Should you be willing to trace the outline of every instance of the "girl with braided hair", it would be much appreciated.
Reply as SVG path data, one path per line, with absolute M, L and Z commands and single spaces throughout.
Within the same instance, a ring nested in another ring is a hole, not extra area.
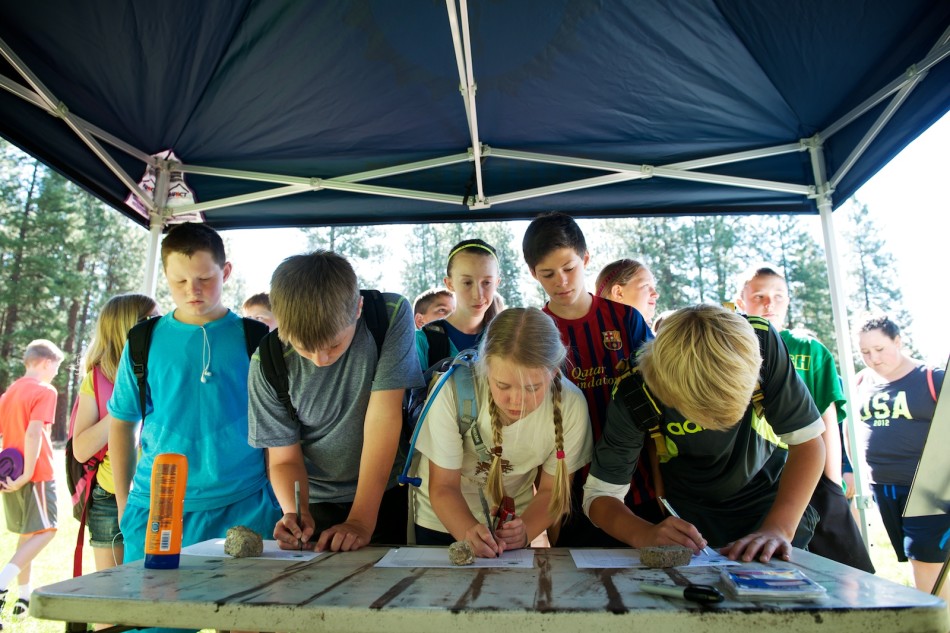
M 478 557 L 495 557 L 507 550 L 525 547 L 548 527 L 557 522 L 571 508 L 570 474 L 588 464 L 593 447 L 586 401 L 581 391 L 561 374 L 566 352 L 554 321 L 537 308 L 511 308 L 500 313 L 488 327 L 480 345 L 474 379 L 478 413 L 476 423 L 462 436 L 459 431 L 454 375 L 438 393 L 420 431 L 416 447 L 420 457 L 417 469 L 424 483 L 414 491 L 416 543 L 430 545 L 447 545 L 457 540 L 468 540 Z M 516 517 L 491 530 L 486 521 L 478 493 L 485 490 L 492 505 L 498 506 L 506 496 L 514 500 Z M 487 460 L 479 457 L 478 438 L 484 443 Z

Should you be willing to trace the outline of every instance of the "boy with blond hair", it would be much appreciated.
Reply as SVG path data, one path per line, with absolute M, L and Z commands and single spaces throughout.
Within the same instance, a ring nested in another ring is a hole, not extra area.
M 588 405 L 594 441 L 600 438 L 607 423 L 606 414 L 612 387 L 622 372 L 619 366 L 629 362 L 640 347 L 652 335 L 642 315 L 633 308 L 590 293 L 585 287 L 584 272 L 590 260 L 585 238 L 578 224 L 569 215 L 553 212 L 540 215 L 532 221 L 525 233 L 522 246 L 525 261 L 531 274 L 542 286 L 549 299 L 543 309 L 556 323 L 568 352 L 565 375 L 584 392 Z M 591 524 L 581 511 L 579 502 L 587 469 L 574 475 L 575 509 L 558 531 L 552 529 L 558 546 L 600 546 L 617 545 L 615 541 Z M 649 460 L 645 458 L 631 474 L 626 502 L 633 512 L 649 521 L 662 519 L 657 502 Z
M 635 368 L 616 384 L 605 431 L 596 447 L 585 490 L 584 507 L 593 522 L 610 534 L 634 547 L 677 544 L 699 550 L 708 541 L 733 559 L 769 561 L 773 556 L 788 560 L 792 546 L 806 547 L 818 515 L 808 505 L 824 461 L 823 421 L 791 363 L 780 337 L 764 318 L 742 316 L 718 306 L 700 305 L 678 310 L 667 318 L 656 339 L 645 345 Z M 679 516 L 653 524 L 633 515 L 621 502 L 645 441 L 656 444 L 667 497 Z M 778 449 L 779 441 L 789 446 L 787 452 Z
M 846 402 L 832 355 L 822 343 L 813 337 L 800 335 L 785 328 L 790 301 L 788 284 L 776 265 L 761 263 L 747 270 L 740 280 L 736 303 L 740 310 L 752 316 L 764 317 L 777 329 L 788 350 L 790 359 L 815 402 L 825 426 L 823 437 L 826 449 L 824 471 L 812 495 L 811 504 L 821 516 L 808 550 L 825 557 L 871 573 L 875 570 L 856 523 L 851 516 L 850 505 L 842 488 L 842 466 L 841 425 L 847 416 L 843 408 Z
M 249 378 L 249 443 L 268 450 L 270 478 L 284 514 L 273 528 L 274 538 L 286 549 L 312 548 L 336 551 L 356 550 L 371 543 L 399 544 L 407 541 L 407 491 L 396 483 L 403 462 L 396 459 L 402 426 L 402 406 L 405 390 L 424 385 L 416 353 L 411 309 L 405 298 L 394 293 L 360 292 L 355 272 L 346 259 L 327 250 L 289 257 L 276 268 L 271 281 L 271 304 L 280 329 L 270 333 L 252 359 Z M 283 362 L 287 391 L 280 395 L 264 373 L 274 362 Z M 299 485 L 300 517 L 296 512 L 295 483 Z M 379 326 L 386 328 L 380 341 L 376 338 Z M 289 395 L 289 408 L 282 398 Z
M 185 546 L 213 538 L 223 538 L 228 528 L 241 524 L 266 535 L 280 511 L 266 477 L 263 451 L 247 445 L 247 374 L 249 363 L 244 321 L 221 303 L 223 285 L 232 273 L 220 235 L 205 224 L 185 223 L 171 228 L 160 246 L 162 262 L 175 309 L 155 321 L 149 350 L 144 424 L 141 430 L 141 457 L 137 459 L 135 432 L 142 415 L 139 390 L 128 343 L 124 347 L 108 409 L 113 419 L 110 427 L 109 444 L 120 524 L 125 543 L 125 563 L 142 559 L 150 504 L 150 483 L 153 462 L 160 453 L 181 453 L 189 459 L 181 544 Z
M 50 435 L 50 429 L 55 417 L 57 391 L 50 383 L 57 374 L 65 354 L 53 343 L 43 338 L 28 343 L 23 359 L 26 370 L 24 376 L 15 381 L 0 398 L 0 429 L 4 449 L 16 449 L 23 458 L 23 472 L 14 479 L 8 476 L 0 483 L 7 529 L 19 535 L 17 548 L 10 560 L 0 572 L 0 613 L 7 601 L 8 585 L 18 577 L 19 593 L 13 609 L 13 616 L 20 617 L 27 613 L 31 591 L 30 581 L 32 561 L 52 540 L 56 533 L 57 523 L 56 496 Z

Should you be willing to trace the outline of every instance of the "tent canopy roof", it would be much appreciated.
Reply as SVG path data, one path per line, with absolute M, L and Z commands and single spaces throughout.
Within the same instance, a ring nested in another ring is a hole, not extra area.
M 0 134 L 143 225 L 149 218 L 123 202 L 150 163 L 181 170 L 199 205 L 181 208 L 220 228 L 529 218 L 547 208 L 594 217 L 708 213 L 817 212 L 815 183 L 823 161 L 833 207 L 837 206 L 950 107 L 949 43 L 950 4 L 944 0 L 862 0 L 766 2 L 742 0 L 675 0 L 661 3 L 566 0 L 439 2 L 247 0 L 99 1 L 95 2 L 0 2 Z M 184 166 L 155 161 L 148 156 L 171 149 Z M 742 152 L 741 160 L 716 158 Z

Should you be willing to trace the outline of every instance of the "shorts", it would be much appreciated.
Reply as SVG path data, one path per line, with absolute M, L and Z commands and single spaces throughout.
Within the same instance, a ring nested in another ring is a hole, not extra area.
M 455 541 L 454 537 L 449 533 L 426 528 L 414 523 L 415 544 L 422 546 L 447 546 L 452 545 Z
M 123 537 L 119 527 L 117 505 L 115 495 L 107 491 L 95 482 L 91 495 L 92 503 L 87 513 L 87 526 L 89 530 L 90 538 L 89 542 L 92 547 L 111 549 L 114 545 L 123 545 Z
M 283 515 L 270 484 L 266 483 L 262 488 L 248 496 L 224 507 L 186 512 L 183 516 L 183 526 L 182 547 L 205 541 L 214 538 L 224 538 L 228 529 L 235 526 L 243 525 L 257 532 L 265 539 L 271 539 L 276 523 Z M 147 522 L 150 508 L 127 505 L 120 524 L 121 530 L 125 537 L 124 563 L 127 563 L 145 558 L 144 547 Z
M 950 514 L 914 517 L 902 517 L 908 498 L 909 486 L 882 484 L 872 484 L 871 488 L 889 538 L 899 561 L 904 562 L 909 559 L 929 563 L 944 563 L 950 551 Z
M 29 482 L 16 491 L 2 493 L 5 516 L 8 530 L 13 533 L 27 535 L 57 529 L 57 506 L 55 481 L 45 481 L 43 482 Z
M 872 574 L 875 570 L 857 524 L 852 517 L 849 503 L 844 494 L 840 485 L 822 474 L 809 504 L 817 511 L 820 518 L 812 539 L 808 544 L 808 550 L 814 553 Z

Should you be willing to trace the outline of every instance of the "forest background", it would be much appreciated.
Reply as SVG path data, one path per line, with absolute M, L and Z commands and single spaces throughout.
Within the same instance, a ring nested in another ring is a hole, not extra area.
M 60 395 L 53 441 L 65 440 L 66 419 L 81 376 L 80 361 L 92 334 L 99 307 L 114 294 L 141 290 L 148 233 L 12 145 L 0 140 L 0 392 L 22 373 L 21 353 L 30 339 L 49 338 L 69 355 L 54 383 Z M 825 258 L 817 216 L 726 216 L 579 220 L 593 257 L 587 275 L 589 290 L 601 267 L 622 256 L 644 260 L 656 275 L 659 291 L 658 312 L 699 302 L 732 301 L 738 276 L 754 262 L 772 262 L 785 270 L 792 298 L 788 326 L 808 328 L 837 355 Z M 324 247 L 345 255 L 354 263 L 362 286 L 402 293 L 411 300 L 421 291 L 442 284 L 446 256 L 453 243 L 476 236 L 497 247 L 503 281 L 499 291 L 508 306 L 542 306 L 545 298 L 539 285 L 529 276 L 519 248 L 527 222 L 477 223 L 339 227 L 222 232 L 235 272 L 225 287 L 225 303 L 237 312 L 246 295 L 266 290 L 270 272 L 284 256 Z M 878 208 L 860 201 L 864 192 L 875 183 L 874 179 L 833 214 L 852 316 L 868 310 L 886 310 L 903 326 L 912 354 L 945 366 L 947 351 L 942 343 L 918 350 L 915 345 L 915 314 L 908 310 L 902 293 L 907 280 L 889 241 L 889 214 L 901 213 L 900 222 L 914 221 L 911 209 Z M 939 138 L 950 139 L 950 116 L 946 116 L 901 155 Z M 932 290 L 946 301 L 939 289 L 939 253 L 931 253 L 934 266 L 914 266 L 913 279 L 930 277 Z M 924 201 L 934 218 L 947 216 L 947 197 Z M 156 296 L 164 312 L 173 308 L 161 275 Z M 932 230 L 946 235 L 945 221 L 933 226 L 919 225 L 922 246 Z M 901 257 L 915 257 L 915 249 L 901 243 Z

